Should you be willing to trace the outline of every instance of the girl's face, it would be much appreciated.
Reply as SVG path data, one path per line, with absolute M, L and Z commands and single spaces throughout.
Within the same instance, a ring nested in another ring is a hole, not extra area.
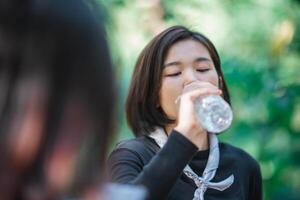
M 198 41 L 189 39 L 177 42 L 171 46 L 167 53 L 166 59 L 164 61 L 164 68 L 162 74 L 162 81 L 159 96 L 160 105 L 169 118 L 175 120 L 177 119 L 178 106 L 175 102 L 178 97 L 182 94 L 184 87 L 193 82 L 198 81 L 210 82 L 212 84 L 218 87 L 218 77 L 217 72 L 214 65 L 209 53 L 206 47 Z

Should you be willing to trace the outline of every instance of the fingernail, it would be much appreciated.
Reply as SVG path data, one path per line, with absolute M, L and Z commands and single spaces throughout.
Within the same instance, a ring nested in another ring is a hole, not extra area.
M 177 97 L 175 101 L 175 105 L 176 104 L 180 101 L 181 95 Z

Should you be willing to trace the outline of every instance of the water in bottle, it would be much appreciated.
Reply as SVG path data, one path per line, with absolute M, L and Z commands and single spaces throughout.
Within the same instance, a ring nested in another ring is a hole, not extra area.
M 196 100 L 195 105 L 195 110 L 197 114 L 198 119 L 204 129 L 212 133 L 219 133 L 227 129 L 231 124 L 233 116 L 232 111 L 229 105 L 222 97 L 215 95 L 210 95 L 208 96 L 202 97 Z

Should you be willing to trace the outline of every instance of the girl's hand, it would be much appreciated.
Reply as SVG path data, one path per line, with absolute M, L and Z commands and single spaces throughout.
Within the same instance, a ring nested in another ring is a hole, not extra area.
M 177 124 L 175 130 L 181 133 L 197 146 L 200 150 L 207 149 L 207 135 L 206 130 L 203 129 L 197 118 L 194 106 L 194 103 L 196 99 L 209 95 L 221 95 L 222 91 L 212 84 L 208 82 L 194 81 L 184 87 L 183 91 L 181 96 L 176 100 L 179 105 L 177 117 Z

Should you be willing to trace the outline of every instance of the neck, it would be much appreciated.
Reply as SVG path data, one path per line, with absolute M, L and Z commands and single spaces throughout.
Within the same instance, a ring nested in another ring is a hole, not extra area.
M 166 125 L 168 126 L 164 126 L 166 127 L 164 128 L 168 136 L 169 136 L 171 132 L 175 127 L 175 125 Z

